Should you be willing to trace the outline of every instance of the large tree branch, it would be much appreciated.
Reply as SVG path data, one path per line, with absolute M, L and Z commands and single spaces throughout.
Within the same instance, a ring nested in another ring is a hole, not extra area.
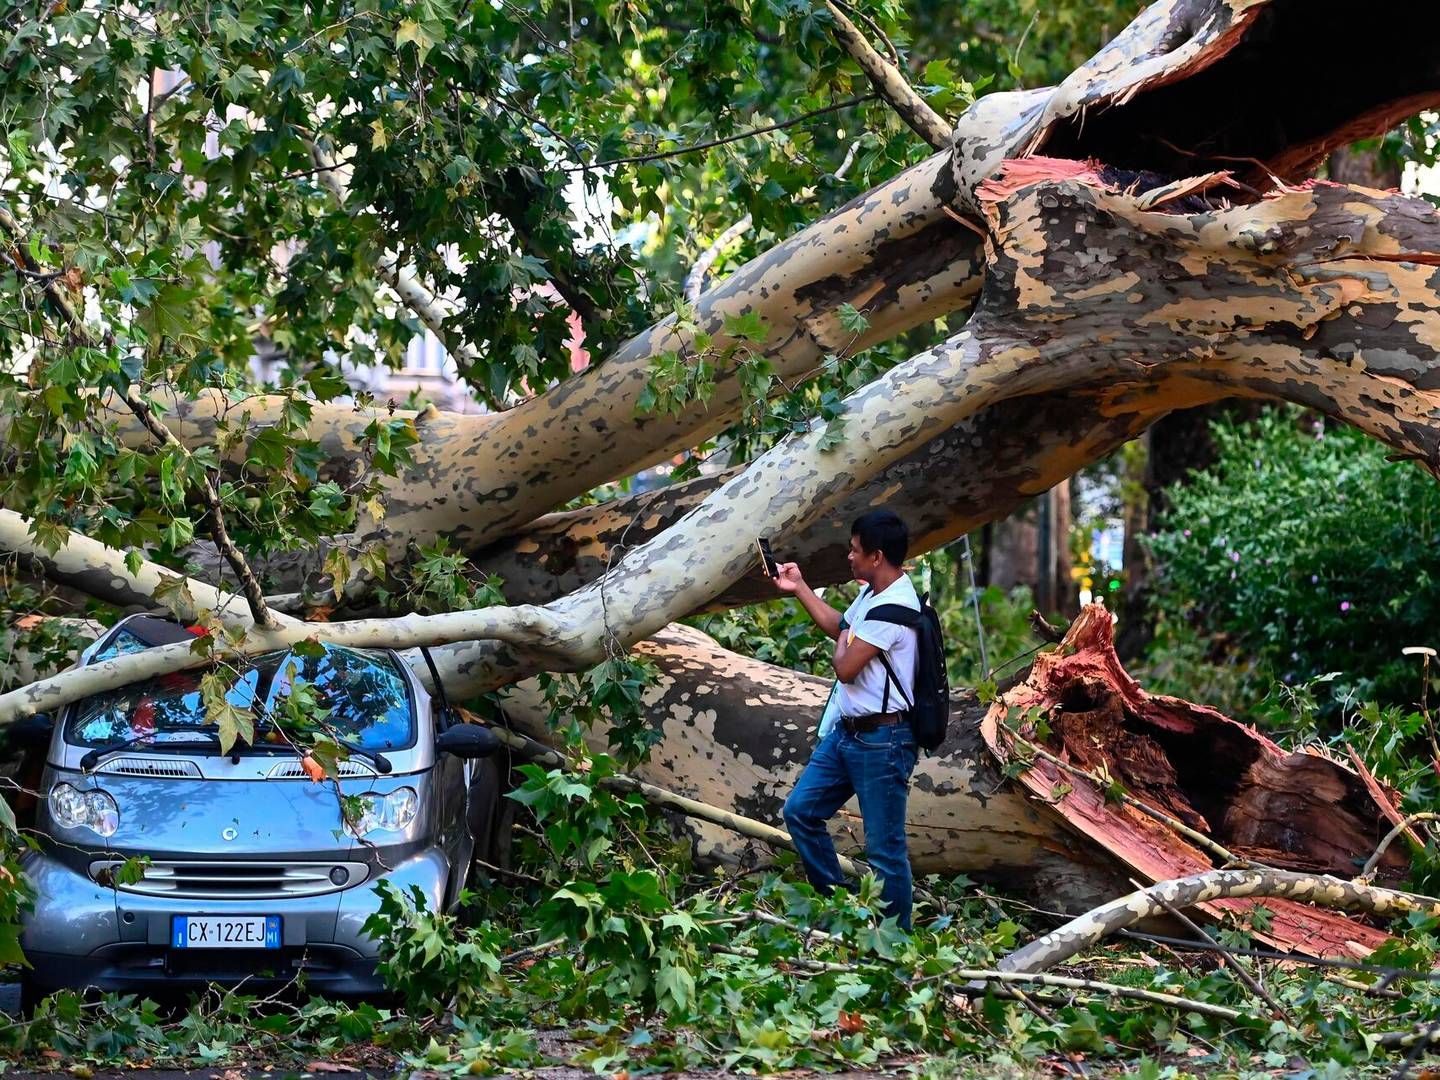
M 442 417 L 428 425 L 417 473 L 408 478 L 403 500 L 392 496 L 383 535 L 410 540 L 446 534 L 465 547 L 488 542 L 596 485 L 660 461 L 724 428 L 742 406 L 743 391 L 733 365 L 720 367 L 713 396 L 673 413 L 640 414 L 638 404 L 650 383 L 655 359 L 666 353 L 693 355 L 696 331 L 710 336 L 711 361 L 733 346 L 767 356 L 781 380 L 795 380 L 817 368 L 825 354 L 854 352 L 965 306 L 976 288 L 973 235 L 944 215 L 944 159 L 932 159 L 871 192 L 755 259 L 702 295 L 696 306 L 693 331 L 668 319 L 621 346 L 614 354 L 552 390 L 482 423 Z M 736 341 L 726 324 L 727 316 L 756 315 L 766 324 L 766 341 L 757 345 Z M 859 336 L 844 330 L 835 312 L 847 302 L 866 312 L 870 327 Z
M 1003 958 L 1000 970 L 1038 972 L 1054 967 L 1118 930 L 1164 914 L 1168 906 L 1180 909 L 1231 898 L 1257 899 L 1276 898 L 1364 912 L 1387 918 L 1413 913 L 1433 917 L 1440 916 L 1440 900 L 1323 875 L 1271 869 L 1257 870 L 1221 870 L 1159 883 L 1117 899 L 1079 917 Z
M 73 532 L 54 553 L 40 545 L 31 534 L 31 521 L 11 511 L 0 509 L 0 551 L 13 553 L 35 568 L 43 576 L 111 604 L 123 607 L 142 606 L 150 609 L 158 605 L 155 596 L 165 593 L 179 620 L 195 621 L 208 610 L 227 627 L 250 629 L 255 619 L 242 598 L 142 558 L 133 574 L 126 564 L 126 554 Z M 183 578 L 185 588 L 167 590 L 166 585 Z M 295 621 L 283 616 L 275 616 L 277 625 Z
M 826 6 L 833 21 L 835 38 L 862 70 L 877 92 L 912 130 L 936 150 L 946 149 L 950 143 L 952 127 L 929 106 L 894 64 L 879 54 L 834 0 L 827 0 Z
M 771 531 L 776 550 L 804 567 L 807 581 L 816 586 L 849 581 L 847 555 L 851 524 L 862 512 L 882 502 L 900 514 L 911 527 L 911 553 L 917 555 L 948 543 L 1010 513 L 1074 473 L 1078 462 L 1100 460 L 1182 401 L 1178 396 L 1150 394 L 1142 380 L 1004 401 L 953 426 L 825 509 L 819 518 L 797 532 Z M 675 525 L 725 481 L 743 473 L 743 465 L 697 479 L 537 519 L 505 540 L 470 553 L 477 567 L 500 577 L 510 603 L 549 603 L 600 577 L 619 556 Z M 736 580 L 707 607 L 730 607 L 776 598 L 774 586 L 758 572 Z M 1222 395 L 1225 390 L 1213 384 L 1190 383 L 1185 403 Z
M 308 623 L 291 620 L 273 630 L 256 626 L 241 641 L 217 643 L 213 653 L 195 649 L 192 643 L 159 646 L 68 671 L 0 696 L 0 728 L 22 717 L 48 711 L 92 695 L 171 672 L 187 670 L 315 640 L 348 647 L 404 649 L 478 639 L 505 643 L 521 650 L 537 668 L 566 663 L 556 651 L 568 635 L 559 618 L 544 609 L 525 607 L 496 607 L 428 616 L 417 615 L 333 623 Z
M 629 553 L 600 581 L 555 603 L 584 634 L 573 643 L 582 664 L 599 660 L 608 634 L 621 645 L 641 639 L 669 620 L 707 604 L 753 568 L 750 536 L 803 531 L 829 508 L 944 431 L 1004 399 L 1144 379 L 1158 392 L 1199 382 L 1311 404 L 1361 427 L 1434 469 L 1440 464 L 1440 397 L 1434 344 L 1424 331 L 1436 303 L 1428 280 L 1440 255 L 1440 231 L 1433 208 L 1422 201 L 1324 184 L 1227 211 L 1179 215 L 1141 209 L 1145 196 L 1116 193 L 1079 166 L 1030 161 L 1022 175 L 1031 182 L 1005 178 L 981 191 L 992 232 L 992 256 L 984 296 L 968 328 L 944 345 L 899 366 L 845 402 L 848 439 L 826 452 L 819 432 L 791 437 L 714 491 L 674 526 Z M 447 650 L 461 683 L 492 687 L 515 662 L 485 644 Z M 1349 358 L 1373 347 L 1373 361 L 1358 372 Z M 1037 168 L 1061 172 L 1065 181 L 1034 180 Z

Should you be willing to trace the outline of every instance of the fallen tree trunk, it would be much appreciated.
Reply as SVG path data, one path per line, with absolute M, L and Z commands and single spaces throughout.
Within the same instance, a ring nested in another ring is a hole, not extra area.
M 657 665 L 660 680 L 644 695 L 645 712 L 662 737 L 648 761 L 634 770 L 636 776 L 652 784 L 760 821 L 781 822 L 781 806 L 810 753 L 829 682 L 750 659 L 722 648 L 701 632 L 674 624 L 635 648 L 638 654 Z M 1120 865 L 1083 838 L 1067 836 L 1053 827 L 1024 794 L 1006 782 L 980 737 L 979 723 L 986 710 L 971 690 L 955 695 L 947 741 L 918 764 L 909 804 L 911 858 L 917 874 L 966 872 L 1083 910 L 1125 887 Z M 538 684 L 528 680 L 505 690 L 504 709 L 517 727 L 536 738 L 547 738 L 546 709 Z M 730 860 L 749 857 L 732 833 L 687 820 L 700 856 Z M 833 826 L 839 846 L 851 855 L 864 853 L 859 818 L 852 805 Z M 597 751 L 606 749 L 606 730 L 597 728 L 586 736 Z
M 1197 725 L 1184 739 L 1167 727 L 1146 741 L 1057 716 L 1052 730 L 1085 743 L 1088 766 L 1106 768 L 1144 802 L 1275 868 L 1354 875 L 1389 829 L 1389 821 L 1362 778 L 1343 764 L 1316 754 L 1286 754 L 1262 735 L 1203 706 L 1143 694 L 1114 656 L 1108 611 L 1095 604 L 1082 613 L 1059 648 L 1038 657 L 1027 679 L 988 707 L 967 690 L 955 695 L 946 743 L 918 763 L 907 812 L 911 856 L 916 874 L 961 872 L 1042 898 L 1050 910 L 1084 911 L 1126 891 L 1132 875 L 1155 881 L 1211 869 L 1214 864 L 1201 850 L 1140 812 L 1107 804 L 1104 789 L 1038 762 L 1014 780 L 1005 767 L 1015 755 L 996 719 L 1012 707 L 1032 708 L 1049 693 L 1075 696 L 1078 686 L 1113 703 L 1139 702 L 1173 727 L 1181 715 Z M 661 678 L 644 700 L 662 739 L 636 775 L 652 784 L 761 821 L 780 821 L 780 808 L 810 752 L 827 686 L 822 680 L 778 669 L 725 651 L 699 632 L 674 625 L 635 650 L 657 665 Z M 1268 904 L 1276 916 L 1265 938 L 1280 947 L 1323 955 L 1362 955 L 1386 939 L 1382 929 L 1278 898 Z M 528 681 L 506 691 L 506 714 L 532 736 L 545 736 L 545 708 L 538 687 Z M 732 859 L 746 856 L 733 834 L 690 823 L 702 855 Z M 863 836 L 852 802 L 834 828 L 841 850 L 863 854 Z M 1186 808 L 1193 802 L 1218 805 L 1226 799 L 1233 812 L 1214 824 Z M 1403 855 L 1390 851 L 1381 875 L 1393 881 L 1409 866 Z M 1208 913 L 1246 913 L 1252 905 L 1242 900 L 1218 900 Z M 1185 786 L 1137 780 L 1138 762 L 1156 776 L 1182 776 Z M 1167 852 L 1168 860 L 1137 858 L 1136 850 Z M 595 749 L 605 748 L 604 730 L 588 735 Z M 1305 826 L 1285 832 L 1286 815 Z M 1235 769 L 1234 758 L 1247 755 L 1250 767 Z
M 898 512 L 911 528 L 911 555 L 930 551 L 1009 513 L 1074 473 L 1077 461 L 1099 460 L 1136 435 L 1173 405 L 1152 395 L 1133 395 L 1124 403 L 1119 385 L 1067 395 L 1006 401 L 952 427 L 926 445 L 885 469 L 876 479 L 829 508 L 817 520 L 797 531 L 772 530 L 769 535 L 777 552 L 784 560 L 800 562 L 811 585 L 833 585 L 850 579 L 847 555 L 852 520 L 880 503 Z M 621 555 L 674 525 L 720 485 L 742 471 L 738 468 L 683 483 L 541 518 L 501 542 L 471 553 L 476 566 L 501 578 L 510 603 L 547 603 L 596 579 Z M 705 607 L 722 609 L 776 598 L 777 593 L 769 581 L 755 573 L 739 578 Z

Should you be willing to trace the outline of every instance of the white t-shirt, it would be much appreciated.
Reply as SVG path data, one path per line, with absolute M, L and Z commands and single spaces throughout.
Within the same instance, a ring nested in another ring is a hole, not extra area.
M 894 604 L 920 611 L 919 598 L 909 577 L 903 574 L 879 594 L 866 588 L 844 613 L 848 633 L 853 630 L 857 639 L 866 641 L 884 652 L 903 693 L 897 690 L 894 682 L 890 682 L 888 711 L 901 711 L 914 699 L 913 687 L 918 638 L 914 629 L 887 622 L 864 619 L 871 606 Z M 837 682 L 822 717 L 818 737 L 823 739 L 834 728 L 840 716 L 853 717 L 883 712 L 885 684 L 889 678 L 880 658 L 876 657 L 867 663 L 852 683 Z

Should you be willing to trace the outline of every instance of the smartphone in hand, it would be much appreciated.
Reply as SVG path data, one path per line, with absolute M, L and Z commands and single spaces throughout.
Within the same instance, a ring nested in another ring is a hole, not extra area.
M 767 576 L 773 579 L 777 578 L 779 573 L 778 564 L 771 549 L 767 537 L 757 537 L 756 544 L 762 566 Z

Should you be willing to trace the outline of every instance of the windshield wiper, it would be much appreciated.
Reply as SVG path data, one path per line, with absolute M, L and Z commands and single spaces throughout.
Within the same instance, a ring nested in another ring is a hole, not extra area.
M 336 738 L 336 743 L 349 751 L 351 755 L 357 755 L 371 761 L 379 773 L 383 775 L 389 774 L 394 766 L 381 752 L 368 750 L 350 741 Z
M 80 760 L 81 771 L 90 772 L 106 757 L 140 744 L 153 741 L 162 732 L 152 731 L 90 749 Z M 218 733 L 213 727 L 194 728 L 185 734 L 205 735 L 209 737 L 204 741 L 189 738 L 177 739 L 166 739 L 156 747 L 184 747 L 209 746 L 220 741 Z

